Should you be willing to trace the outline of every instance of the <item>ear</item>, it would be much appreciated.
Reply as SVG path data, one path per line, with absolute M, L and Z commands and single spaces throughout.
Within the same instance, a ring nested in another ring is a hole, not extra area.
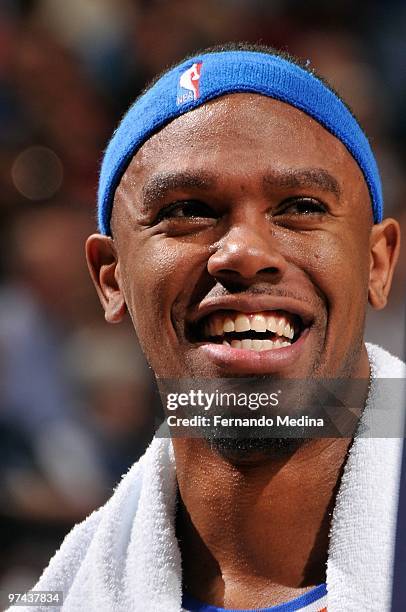
M 369 303 L 376 309 L 383 309 L 386 305 L 388 296 L 390 291 L 394 270 L 398 259 L 400 246 L 400 228 L 398 222 L 392 218 L 387 218 L 382 222 L 373 226 L 371 231 L 370 242 L 370 266 L 369 289 L 368 295 Z
M 127 310 L 125 301 L 121 286 L 120 268 L 114 242 L 112 238 L 99 234 L 93 234 L 87 239 L 86 246 L 86 255 L 88 267 L 94 284 L 96 288 L 100 301 L 104 309 L 106 321 L 110 323 L 117 323 L 121 322 L 125 315 Z

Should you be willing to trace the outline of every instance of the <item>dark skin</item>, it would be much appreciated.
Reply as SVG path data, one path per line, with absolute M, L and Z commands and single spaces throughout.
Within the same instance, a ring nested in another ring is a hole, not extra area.
M 118 324 L 129 311 L 142 347 L 157 378 L 201 378 L 272 375 L 284 378 L 335 377 L 368 378 L 369 366 L 363 336 L 366 302 L 379 309 L 385 306 L 399 249 L 399 226 L 392 218 L 374 226 L 368 190 L 360 169 L 345 147 L 314 120 L 287 104 L 254 94 L 236 94 L 217 99 L 173 121 L 143 145 L 131 162 L 117 190 L 112 217 L 112 238 L 95 234 L 87 240 L 87 260 L 108 321 Z M 173 440 L 181 502 L 177 527 L 183 561 L 185 589 L 204 602 L 224 607 L 247 608 L 274 605 L 291 599 L 324 580 L 330 518 L 350 439 L 314 439 L 290 451 L 254 452 L 245 457 L 215 451 L 202 439 L 177 438 Z M 299 315 L 307 329 L 303 339 L 286 349 L 258 353 L 228 348 L 193 339 L 190 331 L 201 316 L 223 309 L 248 312 L 281 310 Z

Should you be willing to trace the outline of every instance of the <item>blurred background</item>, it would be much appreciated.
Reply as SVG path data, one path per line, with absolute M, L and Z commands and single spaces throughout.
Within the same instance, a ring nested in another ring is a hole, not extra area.
M 106 325 L 84 261 L 84 239 L 94 230 L 97 178 L 102 152 L 117 121 L 143 87 L 157 72 L 189 53 L 209 45 L 238 40 L 268 44 L 304 58 L 335 86 L 354 110 L 369 135 L 382 172 L 387 215 L 397 216 L 406 231 L 406 175 L 404 171 L 406 152 L 406 5 L 402 0 L 341 2 L 278 0 L 1 0 L 0 9 L 0 558 L 0 590 L 24 590 L 32 586 L 69 528 L 108 498 L 119 478 L 142 453 L 153 434 L 158 408 L 152 394 L 151 378 L 129 323 L 115 327 Z M 368 314 L 367 338 L 403 356 L 406 261 L 403 256 L 396 275 L 390 303 L 385 312 Z

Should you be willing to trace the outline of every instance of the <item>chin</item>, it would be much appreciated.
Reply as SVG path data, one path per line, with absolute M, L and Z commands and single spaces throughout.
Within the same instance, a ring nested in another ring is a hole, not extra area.
M 290 438 L 253 438 L 249 439 L 239 438 L 213 438 L 208 440 L 210 447 L 230 463 L 240 464 L 256 463 L 268 459 L 273 459 L 288 456 L 297 451 L 308 439 Z

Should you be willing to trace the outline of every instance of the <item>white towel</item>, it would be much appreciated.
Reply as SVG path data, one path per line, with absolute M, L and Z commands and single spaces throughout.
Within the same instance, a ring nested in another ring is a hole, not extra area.
M 174 527 L 177 486 L 172 445 L 168 439 L 155 438 L 143 457 L 125 475 L 109 501 L 72 530 L 33 589 L 44 591 L 64 591 L 63 612 L 179 612 L 181 608 L 182 586 L 181 558 Z M 391 584 L 402 440 L 398 438 L 360 438 L 355 438 L 344 472 L 333 517 L 327 570 L 328 612 L 384 612 L 390 609 Z M 405 364 L 379 347 L 367 345 L 372 372 L 374 378 L 405 378 Z M 54 608 L 37 606 L 8 608 L 17 612 L 48 612 Z
M 385 612 L 391 610 L 391 595 L 399 484 L 403 442 L 403 438 L 385 438 L 359 437 L 354 440 L 345 468 L 334 509 L 327 567 L 328 612 Z M 382 349 L 373 345 L 367 345 L 372 377 L 386 379 L 406 378 L 405 364 Z M 368 413 L 374 410 L 373 399 L 369 396 L 362 422 L 368 422 Z M 399 386 L 394 391 L 396 398 Z M 400 413 L 394 410 L 394 417 Z M 386 384 L 385 391 L 389 390 Z

